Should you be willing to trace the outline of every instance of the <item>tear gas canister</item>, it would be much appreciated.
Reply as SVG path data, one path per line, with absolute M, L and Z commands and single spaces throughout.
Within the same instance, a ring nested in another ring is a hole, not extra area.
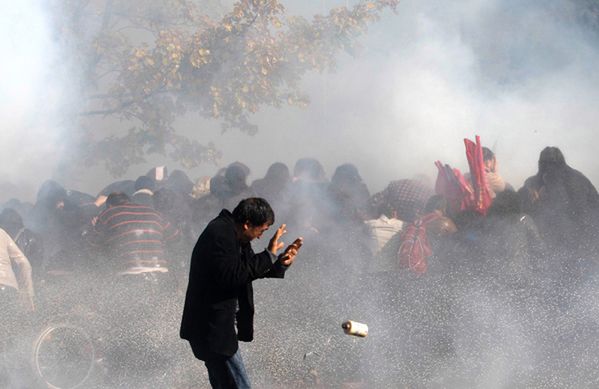
M 342 323 L 342 327 L 346 335 L 351 335 L 361 337 L 366 337 L 368 334 L 368 326 L 365 324 L 350 320 L 348 320 Z

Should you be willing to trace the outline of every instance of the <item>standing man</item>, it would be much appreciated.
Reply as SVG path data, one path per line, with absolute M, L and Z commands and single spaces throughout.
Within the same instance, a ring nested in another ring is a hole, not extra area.
M 302 244 L 302 238 L 298 238 L 279 255 L 276 253 L 285 245 L 278 241 L 285 232 L 285 224 L 279 227 L 270 241 L 266 250 L 257 254 L 253 252 L 250 242 L 261 237 L 264 232 L 274 223 L 274 213 L 267 201 L 261 198 L 248 198 L 241 201 L 232 213 L 227 210 L 222 210 L 218 217 L 212 220 L 200 236 L 194 248 L 191 260 L 189 281 L 180 332 L 181 337 L 189 341 L 195 357 L 204 361 L 208 371 L 210 382 L 213 388 L 250 388 L 250 383 L 238 347 L 238 340 L 249 342 L 253 340 L 253 322 L 254 310 L 252 281 L 264 277 L 283 278 L 285 271 L 293 262 Z

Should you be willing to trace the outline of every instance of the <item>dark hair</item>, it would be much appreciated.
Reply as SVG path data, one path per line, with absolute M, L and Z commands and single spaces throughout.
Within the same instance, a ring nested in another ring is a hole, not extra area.
M 248 198 L 243 200 L 237 205 L 233 211 L 233 217 L 236 223 L 243 224 L 247 222 L 253 226 L 260 226 L 264 224 L 272 225 L 275 220 L 274 212 L 268 202 L 262 198 Z
M 193 189 L 194 184 L 189 178 L 186 173 L 181 170 L 175 170 L 170 173 L 166 182 L 167 187 L 172 190 L 179 193 L 186 194 L 191 194 Z
M 143 189 L 147 189 L 153 191 L 155 188 L 155 181 L 153 178 L 146 176 L 141 176 L 136 179 L 134 186 L 135 191 L 137 191 Z
M 122 192 L 116 192 L 109 194 L 106 200 L 106 204 L 108 208 L 109 207 L 121 205 L 128 203 L 130 200 L 127 194 L 126 194 Z
M 293 173 L 296 178 L 300 178 L 307 179 L 320 182 L 325 180 L 325 174 L 324 169 L 320 162 L 313 158 L 301 158 L 295 164 Z
M 37 196 L 36 204 L 42 207 L 47 209 L 51 209 L 55 208 L 58 203 L 67 199 L 67 193 L 64 187 L 57 182 L 53 180 L 46 180 L 40 187 L 38 191 Z
M 19 213 L 15 210 L 11 208 L 5 208 L 0 214 L 0 228 L 4 229 L 9 235 L 13 238 L 20 229 L 24 227 L 22 218 Z
M 495 158 L 495 154 L 489 148 L 485 147 L 483 147 L 482 150 L 483 157 L 483 161 L 489 161 L 494 159 Z
M 331 183 L 334 185 L 359 183 L 363 181 L 360 175 L 356 166 L 350 163 L 346 163 L 337 167 L 331 179 Z
M 231 190 L 235 193 L 239 193 L 248 187 L 246 179 L 249 174 L 249 168 L 245 165 L 239 162 L 234 162 L 229 165 L 225 171 L 224 175 L 226 182 Z
M 542 150 L 540 154 L 538 163 L 539 173 L 543 173 L 560 168 L 566 166 L 565 158 L 563 154 L 559 148 L 555 147 L 547 147 Z
M 211 178 L 209 186 L 210 186 L 210 193 L 218 198 L 222 198 L 226 197 L 229 191 L 228 188 L 225 177 L 221 175 L 218 175 Z
M 279 162 L 271 164 L 267 171 L 264 178 L 266 179 L 278 181 L 285 182 L 289 181 L 290 175 L 289 169 L 286 164 Z

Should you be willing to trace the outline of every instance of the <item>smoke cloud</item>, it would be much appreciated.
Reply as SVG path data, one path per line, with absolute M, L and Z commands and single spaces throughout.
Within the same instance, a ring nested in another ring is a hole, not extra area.
M 259 114 L 261 133 L 236 147 L 231 140 L 238 134 L 226 134 L 224 140 L 225 158 L 235 159 L 234 155 L 257 155 L 263 144 L 273 144 L 274 154 L 278 148 L 292 162 L 305 154 L 321 158 L 329 173 L 342 162 L 354 161 L 372 189 L 380 189 L 390 180 L 422 172 L 435 175 L 433 161 L 439 159 L 462 169 L 467 168 L 461 138 L 481 135 L 483 143 L 496 151 L 502 174 L 518 188 L 527 176 L 535 172 L 539 151 L 549 144 L 561 147 L 571 165 L 585 173 L 594 181 L 599 177 L 591 156 L 590 140 L 597 122 L 596 110 L 598 73 L 592 68 L 597 59 L 596 32 L 572 22 L 571 14 L 577 10 L 570 1 L 553 1 L 549 5 L 531 1 L 509 2 L 479 0 L 444 4 L 432 1 L 401 2 L 396 15 L 388 15 L 370 30 L 357 57 L 343 57 L 336 72 L 311 76 L 304 82 L 313 102 L 303 111 L 289 110 Z M 289 143 L 269 141 L 272 139 L 289 139 Z
M 67 83 L 65 66 L 56 66 L 61 64 L 60 49 L 53 37 L 51 21 L 41 2 L 34 0 L 25 0 L 17 2 L 3 2 L 0 6 L 0 49 L 4 54 L 0 87 L 0 120 L 3 126 L 0 136 L 0 142 L 3 146 L 3 150 L 0 154 L 1 174 L 0 182 L 16 195 L 31 197 L 31 192 L 36 190 L 42 179 L 53 174 L 58 160 L 56 156 L 68 151 L 62 148 L 61 143 L 64 136 L 64 107 L 71 89 Z
M 441 4 L 433 1 L 401 2 L 396 15 L 386 14 L 361 41 L 362 48 L 355 57 L 341 55 L 336 72 L 310 75 L 303 82 L 312 102 L 306 109 L 266 109 L 255 116 L 260 132 L 254 138 L 234 131 L 221 135 L 219 124 L 190 115 L 179 120 L 176 127 L 203 143 L 213 141 L 223 152 L 222 166 L 239 159 L 253 167 L 255 179 L 264 172 L 274 158 L 292 165 L 297 158 L 311 156 L 321 159 L 329 173 L 342 162 L 355 162 L 372 189 L 378 190 L 391 180 L 421 172 L 434 176 L 433 160 L 439 159 L 463 169 L 466 165 L 461 139 L 480 134 L 484 144 L 495 149 L 503 175 L 516 186 L 535 171 L 539 151 L 548 144 L 561 147 L 571 165 L 586 173 L 595 182 L 599 175 L 592 163 L 589 139 L 598 120 L 596 110 L 598 73 L 592 68 L 598 57 L 595 31 L 576 22 L 577 3 L 568 0 L 554 1 L 542 5 L 535 1 L 505 2 L 490 0 L 474 0 L 455 4 Z M 50 13 L 38 1 L 29 1 L 3 4 L 3 37 L 0 44 L 7 56 L 2 92 L 3 144 L 7 145 L 2 156 L 4 178 L 33 190 L 45 177 L 60 176 L 57 164 L 63 153 L 73 153 L 62 147 L 73 117 L 64 115 L 73 109 L 73 59 L 52 36 Z M 93 174 L 62 178 L 69 187 L 94 193 L 110 179 L 100 168 L 92 168 Z M 310 3 L 289 1 L 285 3 L 289 14 L 313 15 L 350 2 L 326 1 Z M 130 174 L 135 176 L 152 165 L 166 162 L 153 156 L 146 165 L 132 167 Z M 207 165 L 190 172 L 196 176 L 213 174 L 215 166 Z

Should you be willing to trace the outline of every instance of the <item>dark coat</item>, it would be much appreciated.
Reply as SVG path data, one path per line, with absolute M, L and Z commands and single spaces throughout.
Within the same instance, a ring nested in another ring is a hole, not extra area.
M 507 215 L 492 215 L 485 220 L 484 233 L 482 237 L 482 247 L 485 273 L 495 279 L 513 285 L 530 285 L 537 277 L 538 272 L 544 270 L 547 252 L 536 225 L 532 218 L 525 214 L 509 214 Z
M 253 322 L 254 310 L 252 280 L 266 277 L 283 278 L 285 269 L 279 262 L 272 263 L 271 255 L 266 250 L 258 254 L 254 253 L 249 243 L 241 243 L 237 238 L 234 219 L 229 211 L 223 209 L 217 218 L 212 220 L 200 236 L 194 248 L 191 260 L 189 281 L 180 331 L 180 336 L 190 342 L 197 358 L 204 360 L 219 356 L 232 356 L 238 349 L 238 341 L 253 341 Z M 234 328 L 237 321 L 237 334 Z
M 540 172 L 535 176 L 528 178 L 520 191 L 523 201 L 523 210 L 534 217 L 539 229 L 549 246 L 571 252 L 585 252 L 594 251 L 592 247 L 595 242 L 598 230 L 599 208 L 599 194 L 589 179 L 580 172 L 564 164 L 545 173 Z M 539 195 L 538 201 L 531 201 L 527 194 L 531 191 L 536 191 Z

